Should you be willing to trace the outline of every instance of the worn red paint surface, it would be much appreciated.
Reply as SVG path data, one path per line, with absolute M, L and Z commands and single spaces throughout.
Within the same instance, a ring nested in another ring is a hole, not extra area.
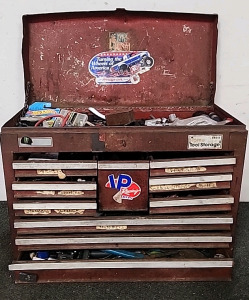
M 85 106 L 104 107 L 123 106 L 128 107 L 197 106 L 207 106 L 213 103 L 215 84 L 215 70 L 217 27 L 217 16 L 147 12 L 131 12 L 123 10 L 114 12 L 74 13 L 24 16 L 24 45 L 23 49 L 26 80 L 30 80 L 33 85 L 33 95 L 36 100 L 46 100 L 55 102 L 56 106 Z M 96 85 L 94 77 L 89 73 L 88 64 L 92 57 L 101 52 L 109 50 L 109 32 L 123 32 L 128 34 L 131 50 L 147 50 L 154 59 L 154 66 L 147 72 L 140 75 L 141 80 L 138 84 L 122 85 Z

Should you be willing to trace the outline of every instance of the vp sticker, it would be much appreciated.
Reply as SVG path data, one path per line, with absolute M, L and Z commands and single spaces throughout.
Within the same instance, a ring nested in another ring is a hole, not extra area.
M 101 85 L 112 84 L 136 84 L 140 82 L 140 74 L 147 72 L 154 64 L 154 59 L 150 55 L 149 51 L 111 51 L 107 52 L 102 52 L 96 55 L 90 60 L 89 65 L 89 72 L 96 78 L 96 83 Z
M 108 176 L 108 181 L 105 186 L 107 188 L 111 188 L 120 190 L 113 196 L 114 201 L 118 203 L 122 203 L 122 200 L 132 200 L 137 197 L 141 194 L 141 189 L 139 185 L 135 182 L 132 179 L 132 177 L 126 174 L 121 174 L 116 178 L 115 179 L 114 174 L 112 174 Z

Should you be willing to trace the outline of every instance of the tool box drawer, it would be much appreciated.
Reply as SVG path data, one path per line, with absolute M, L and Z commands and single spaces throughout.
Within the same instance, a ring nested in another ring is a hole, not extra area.
M 26 197 L 34 198 L 43 198 L 41 197 L 48 198 L 46 197 L 55 198 L 60 198 L 63 196 L 67 197 L 80 198 L 96 198 L 96 190 L 97 188 L 96 183 L 91 182 L 79 183 L 74 182 L 68 183 L 56 182 L 50 183 L 52 182 L 45 182 L 41 183 L 39 182 L 35 183 L 32 181 L 26 181 L 25 183 L 15 182 L 11 185 L 14 192 L 14 198 L 28 198 Z
M 134 260 L 127 261 L 96 261 L 88 262 L 82 261 L 46 262 L 32 262 L 22 261 L 14 263 L 8 269 L 14 273 L 14 277 L 17 283 L 31 282 L 61 282 L 69 281 L 68 277 L 75 282 L 85 282 L 112 281 L 115 277 L 117 281 L 127 282 L 142 281 L 187 281 L 191 280 L 198 281 L 224 281 L 231 276 L 231 272 L 233 264 L 233 259 L 221 259 L 223 260 L 212 259 L 194 260 L 188 259 L 164 261 L 160 260 L 149 260 L 138 261 Z
M 9 270 L 14 272 L 15 281 L 20 283 L 31 282 L 52 282 L 69 281 L 68 277 L 77 282 L 110 281 L 114 278 L 118 281 L 157 281 L 194 280 L 198 281 L 209 280 L 223 281 L 230 277 L 233 264 L 233 259 L 219 253 L 213 252 L 214 258 L 207 257 L 197 250 L 193 251 L 187 249 L 179 250 L 166 249 L 156 253 L 166 257 L 158 258 L 155 257 L 155 251 L 144 249 L 142 258 L 137 258 L 127 259 L 115 257 L 111 259 L 109 254 L 105 254 L 105 258 L 97 259 L 93 255 L 100 254 L 101 250 L 95 252 L 87 250 L 81 255 L 81 259 L 67 260 L 69 259 L 59 259 L 43 261 L 31 261 L 27 252 L 23 252 L 20 259 L 14 262 L 9 266 Z
M 100 211 L 148 211 L 148 202 L 147 198 L 148 190 L 148 179 L 149 161 L 121 161 L 117 162 L 109 161 L 98 161 L 98 177 L 99 199 L 99 207 Z
M 37 177 L 41 178 L 46 177 L 55 177 L 61 179 L 65 179 L 66 177 L 97 176 L 97 163 L 93 161 L 58 161 L 54 162 L 42 161 L 31 161 L 33 160 L 27 161 L 19 161 L 13 161 L 13 170 L 15 170 L 15 177 Z
M 151 193 L 180 190 L 180 191 L 191 190 L 215 189 L 230 188 L 230 181 L 232 181 L 232 174 L 218 174 L 220 175 L 198 176 L 185 176 L 179 177 L 181 176 L 167 178 L 163 177 L 150 178 L 149 183 L 149 189 Z
M 21 199 L 21 201 L 15 201 L 13 204 L 13 210 L 16 217 L 20 216 L 24 216 L 28 217 L 33 216 L 45 217 L 49 216 L 50 217 L 55 216 L 59 217 L 68 216 L 95 216 L 98 214 L 97 209 L 97 205 L 96 200 L 80 199 L 76 201 L 74 200 L 56 199 L 56 201 L 50 201 L 42 199 L 36 199 L 32 201 L 25 199 Z
M 233 223 L 233 218 L 231 214 L 223 214 L 207 215 L 200 214 L 198 215 L 181 215 L 138 217 L 129 217 L 106 217 L 100 216 L 96 218 L 80 218 L 74 219 L 64 218 L 56 219 L 58 218 L 48 219 L 33 218 L 17 219 L 14 223 L 14 227 L 18 234 L 35 234 L 50 233 L 73 232 L 73 233 L 94 232 L 103 233 L 110 232 L 122 234 L 126 232 L 157 231 L 192 231 L 215 231 L 219 230 L 230 231 Z
M 84 249 L 89 248 L 93 249 L 132 248 L 136 249 L 147 248 L 225 248 L 229 248 L 229 244 L 232 240 L 231 234 L 223 233 L 197 233 L 195 232 L 191 234 L 187 233 L 176 234 L 178 233 L 163 234 L 165 233 L 155 234 L 151 233 L 127 234 L 118 235 L 114 234 L 90 234 L 65 236 L 59 235 L 55 237 L 47 235 L 40 236 L 32 235 L 24 237 L 20 236 L 16 238 L 15 243 L 20 251 L 27 250 L 49 250 L 58 249 L 58 247 L 66 247 L 68 249 L 77 249 L 75 248 Z
M 180 159 L 150 160 L 150 176 L 171 176 L 204 174 L 229 173 L 233 173 L 233 167 L 236 163 L 236 157 L 218 156 L 220 157 L 204 157 L 196 158 L 194 157 L 190 159 L 184 158 L 186 159 Z
M 150 214 L 175 213 L 198 212 L 217 211 L 215 212 L 222 211 L 231 211 L 232 205 L 234 202 L 234 198 L 230 195 L 217 195 L 213 195 L 201 196 L 195 196 L 189 195 L 188 197 L 168 196 L 158 198 L 154 197 L 149 198 Z

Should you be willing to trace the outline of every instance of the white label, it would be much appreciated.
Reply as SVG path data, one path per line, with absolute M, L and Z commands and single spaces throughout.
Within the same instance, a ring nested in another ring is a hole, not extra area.
M 127 228 L 126 224 L 125 226 L 117 226 L 109 225 L 105 226 L 101 225 L 103 226 L 96 226 L 96 229 L 101 230 L 123 230 L 127 229 Z
M 191 173 L 202 172 L 206 171 L 206 167 L 196 166 L 198 167 L 187 167 L 179 168 L 181 167 L 177 168 L 167 168 L 165 169 L 165 173 Z
M 32 215 L 46 215 L 51 214 L 51 210 L 47 209 L 25 209 L 24 212 L 25 214 Z
M 74 214 L 72 215 L 77 214 L 84 214 L 84 211 L 86 210 L 80 209 L 82 210 L 72 209 L 55 209 L 54 211 L 58 214 Z
M 222 145 L 223 135 L 189 135 L 188 138 L 188 149 L 222 149 Z
M 27 144 L 22 142 L 22 138 L 18 138 L 18 143 L 19 147 L 52 147 L 53 145 L 53 138 L 51 137 L 32 137 L 30 138 L 32 142 L 31 144 Z

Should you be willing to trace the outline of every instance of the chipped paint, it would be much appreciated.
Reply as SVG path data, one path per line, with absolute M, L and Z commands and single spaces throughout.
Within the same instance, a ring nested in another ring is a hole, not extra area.
M 74 57 L 74 64 L 77 65 L 81 65 L 79 66 L 84 67 L 85 64 L 83 60 L 81 60 L 76 57 Z
M 58 58 L 58 61 L 61 62 L 62 58 L 61 60 L 61 55 L 58 51 L 56 54 Z
M 85 87 L 86 86 L 91 82 L 94 81 L 95 83 L 95 78 L 93 78 L 89 79 L 85 84 L 82 80 L 78 82 L 81 84 L 80 85 Z
M 162 76 L 163 75 L 164 76 L 168 76 L 172 78 L 176 78 L 176 74 L 170 73 L 170 70 L 165 70 L 164 68 Z
M 188 26 L 185 24 L 184 23 L 182 31 L 185 33 L 190 34 L 192 31 L 192 29 Z

